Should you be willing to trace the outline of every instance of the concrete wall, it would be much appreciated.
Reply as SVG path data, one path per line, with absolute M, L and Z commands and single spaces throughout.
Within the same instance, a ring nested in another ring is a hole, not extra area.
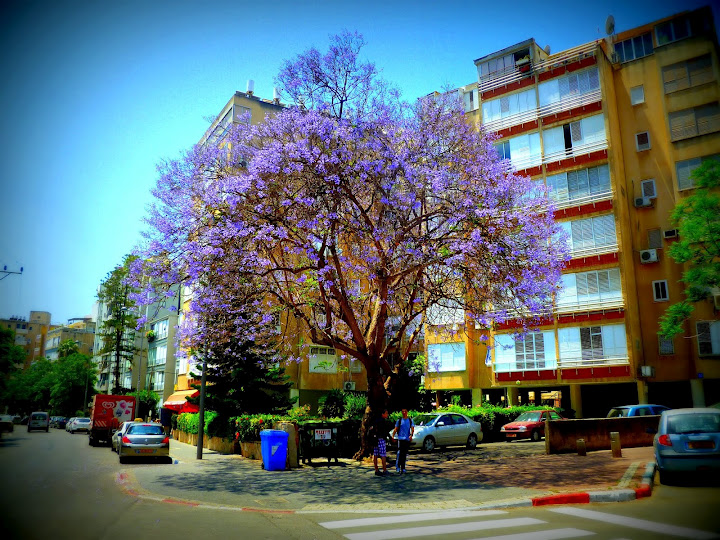
M 660 416 L 644 416 L 640 417 L 568 420 L 547 422 L 545 435 L 546 453 L 551 454 L 577 452 L 577 439 L 584 439 L 587 451 L 600 450 L 607 450 L 611 449 L 610 438 L 610 432 L 619 432 L 621 447 L 627 448 L 631 447 L 652 446 L 654 434 L 658 427 Z M 648 433 L 647 429 L 651 429 L 654 433 Z

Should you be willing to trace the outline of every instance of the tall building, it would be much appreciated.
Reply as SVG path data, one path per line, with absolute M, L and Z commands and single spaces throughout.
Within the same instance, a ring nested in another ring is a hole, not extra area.
M 74 318 L 68 320 L 67 324 L 50 329 L 47 333 L 45 345 L 45 355 L 47 359 L 53 361 L 58 359 L 58 348 L 60 344 L 67 340 L 73 341 L 78 347 L 78 352 L 89 356 L 93 355 L 95 336 L 95 322 L 88 318 Z
M 683 335 L 671 341 L 658 338 L 658 321 L 670 303 L 683 299 L 682 268 L 670 259 L 666 250 L 678 237 L 668 218 L 676 203 L 694 191 L 690 174 L 704 160 L 720 156 L 720 101 L 718 46 L 711 8 L 700 8 L 639 27 L 597 40 L 554 54 L 531 39 L 475 59 L 477 81 L 460 89 L 468 119 L 498 137 L 495 144 L 501 158 L 524 175 L 548 186 L 556 206 L 555 217 L 568 236 L 571 253 L 554 306 L 539 329 L 522 338 L 513 334 L 520 325 L 512 320 L 495 328 L 491 353 L 476 342 L 479 332 L 469 327 L 451 340 L 434 337 L 437 329 L 429 328 L 428 355 L 439 359 L 440 368 L 425 384 L 433 390 L 462 394 L 466 402 L 547 403 L 575 410 L 579 417 L 604 416 L 613 404 L 654 402 L 676 407 L 698 405 L 720 400 L 720 331 L 718 301 L 699 303 Z
M 7 319 L 0 319 L 0 326 L 13 330 L 15 333 L 15 344 L 24 348 L 26 356 L 24 368 L 28 367 L 34 361 L 45 356 L 45 349 L 46 337 L 48 330 L 55 327 L 51 324 L 51 316 L 49 312 L 39 311 L 31 311 L 29 320 L 22 317 L 14 316 Z
M 175 336 L 178 323 L 178 315 L 182 306 L 178 286 L 174 287 L 175 297 L 165 296 L 165 305 L 153 304 L 145 307 L 146 325 L 145 339 L 147 350 L 147 363 L 144 370 L 145 376 L 144 385 L 138 385 L 138 388 L 146 388 L 157 393 L 161 399 L 160 405 L 173 394 L 177 380 L 176 351 L 176 341 Z

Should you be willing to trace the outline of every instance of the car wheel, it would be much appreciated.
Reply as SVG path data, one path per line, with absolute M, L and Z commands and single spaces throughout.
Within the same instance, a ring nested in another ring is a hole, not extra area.
M 467 443 L 467 448 L 472 449 L 476 447 L 478 442 L 477 437 L 474 433 L 472 433 L 468 436 Z
M 538 430 L 534 430 L 531 434 L 531 440 L 535 442 L 537 442 L 541 440 L 541 435 L 539 431 Z
M 119 456 L 119 463 L 121 464 L 125 464 L 126 462 L 126 458 L 123 456 Z
M 423 440 L 422 450 L 426 452 L 432 452 L 435 448 L 436 447 L 436 443 L 433 437 L 429 436 Z
M 667 471 L 662 469 L 658 469 L 660 483 L 664 485 L 672 485 L 674 482 L 674 477 L 671 473 Z

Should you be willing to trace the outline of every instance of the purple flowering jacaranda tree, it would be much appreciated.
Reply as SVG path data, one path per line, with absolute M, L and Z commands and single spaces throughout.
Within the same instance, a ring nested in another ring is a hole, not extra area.
M 462 312 L 473 328 L 490 328 L 494 321 L 520 315 L 529 324 L 550 306 L 566 255 L 545 193 L 498 161 L 490 139 L 466 120 L 456 92 L 434 95 L 406 105 L 379 77 L 375 67 L 358 59 L 363 40 L 358 34 L 346 33 L 333 37 L 327 54 L 311 49 L 285 64 L 277 80 L 294 105 L 252 127 L 241 124 L 229 133 L 222 148 L 197 145 L 181 159 L 163 164 L 142 257 L 150 285 L 143 295 L 150 302 L 170 283 L 184 283 L 193 289 L 193 299 L 182 336 L 190 346 L 221 342 L 230 335 L 262 344 L 273 343 L 278 357 L 284 360 L 306 357 L 310 343 L 334 348 L 340 356 L 360 361 L 367 372 L 368 401 L 361 434 L 376 411 L 384 409 L 396 375 L 387 360 L 393 350 L 406 359 L 425 320 L 441 325 Z M 203 321 L 225 309 L 232 314 L 224 328 L 206 328 Z M 283 322 L 284 336 L 271 335 L 278 316 Z M 369 450 L 363 445 L 358 457 Z

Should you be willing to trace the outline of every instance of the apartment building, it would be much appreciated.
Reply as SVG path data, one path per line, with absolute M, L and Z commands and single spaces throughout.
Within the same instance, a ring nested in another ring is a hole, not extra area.
M 176 351 L 175 336 L 178 323 L 178 314 L 182 306 L 182 302 L 179 291 L 179 287 L 173 288 L 174 297 L 165 296 L 165 304 L 152 304 L 145 307 L 147 321 L 145 325 L 145 340 L 147 348 L 147 364 L 145 370 L 145 382 L 144 387 L 157 393 L 161 399 L 160 405 L 173 394 L 177 380 Z
M 48 360 L 54 361 L 58 359 L 58 348 L 60 344 L 67 340 L 71 340 L 77 345 L 79 353 L 91 356 L 93 355 L 95 336 L 95 322 L 89 317 L 69 319 L 67 324 L 50 329 L 47 333 L 45 344 L 45 355 Z
M 31 311 L 28 319 L 21 316 L 12 316 L 6 319 L 0 319 L 0 326 L 13 330 L 15 333 L 15 344 L 22 347 L 26 353 L 25 362 L 23 368 L 27 368 L 36 360 L 45 356 L 45 349 L 46 337 L 48 330 L 55 327 L 51 324 L 51 313 L 42 311 Z
M 460 88 L 468 119 L 496 136 L 496 150 L 509 166 L 549 187 L 555 206 L 555 218 L 568 235 L 571 254 L 555 304 L 539 328 L 523 338 L 516 336 L 517 320 L 495 327 L 490 350 L 477 343 L 478 331 L 470 327 L 448 339 L 438 328 L 428 327 L 428 356 L 438 358 L 440 367 L 425 383 L 431 389 L 462 394 L 466 402 L 553 404 L 574 410 L 578 417 L 604 416 L 613 404 L 655 402 L 675 407 L 720 402 L 720 327 L 717 303 L 699 303 L 685 333 L 671 341 L 658 338 L 658 321 L 670 303 L 683 299 L 682 266 L 675 264 L 665 252 L 678 237 L 668 218 L 676 203 L 693 192 L 690 174 L 704 160 L 720 155 L 720 71 L 717 40 L 710 7 L 687 12 L 553 54 L 531 39 L 475 59 L 478 81 Z

